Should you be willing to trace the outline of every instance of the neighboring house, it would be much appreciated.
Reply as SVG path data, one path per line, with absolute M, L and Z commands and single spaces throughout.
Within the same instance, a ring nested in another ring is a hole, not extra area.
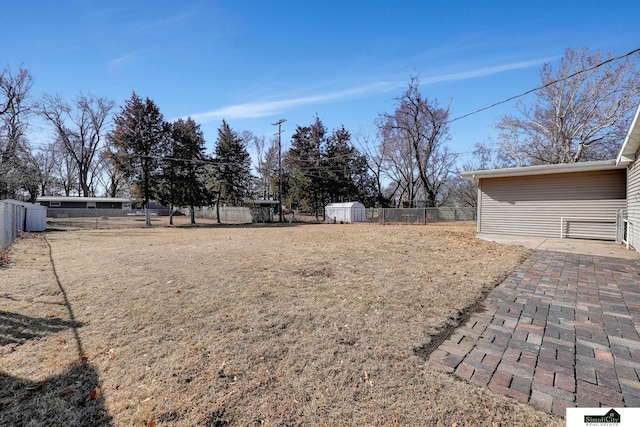
M 478 185 L 477 232 L 481 234 L 499 234 L 564 238 L 582 238 L 608 240 L 616 240 L 617 233 L 624 225 L 619 223 L 626 210 L 628 229 L 625 235 L 633 247 L 640 248 L 640 164 L 636 161 L 640 147 L 639 107 L 617 159 L 613 160 L 547 165 L 491 170 L 468 171 L 461 174 L 463 178 L 475 181 Z
M 128 198 L 87 197 L 59 196 L 39 196 L 36 201 L 41 205 L 52 208 L 71 209 L 118 209 L 131 210 L 132 200 Z
M 92 216 L 96 214 L 114 216 L 124 216 L 130 214 L 143 214 L 140 200 L 125 198 L 95 197 L 63 196 L 41 196 L 37 198 L 37 203 L 47 207 L 49 217 L 67 217 Z M 149 208 L 154 215 L 159 215 L 164 216 L 169 215 L 169 208 L 154 201 L 150 201 Z
M 131 199 L 125 198 L 89 197 L 65 196 L 41 196 L 37 198 L 37 203 L 46 207 L 47 213 L 47 217 L 54 218 L 84 217 L 103 216 L 125 216 L 132 210 L 133 204 Z

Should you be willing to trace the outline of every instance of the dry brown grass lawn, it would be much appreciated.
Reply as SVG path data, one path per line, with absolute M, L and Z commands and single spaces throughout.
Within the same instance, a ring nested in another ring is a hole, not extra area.
M 527 250 L 476 240 L 472 225 L 416 226 L 338 225 L 106 229 L 50 232 L 21 239 L 12 246 L 10 265 L 0 271 L 0 423 L 139 426 L 162 425 L 459 425 L 562 425 L 562 420 L 426 366 L 420 354 L 434 336 L 452 324 L 521 262 Z

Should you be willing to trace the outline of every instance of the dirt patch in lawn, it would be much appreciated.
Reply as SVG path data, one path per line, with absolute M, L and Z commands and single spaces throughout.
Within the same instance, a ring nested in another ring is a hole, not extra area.
M 0 271 L 0 423 L 37 424 L 43 420 L 74 425 L 442 425 L 562 425 L 562 420 L 425 366 L 423 358 L 433 339 L 461 321 L 465 314 L 528 255 L 527 249 L 477 240 L 473 225 L 394 226 L 330 225 L 110 229 L 58 231 L 21 239 L 11 247 L 9 267 Z

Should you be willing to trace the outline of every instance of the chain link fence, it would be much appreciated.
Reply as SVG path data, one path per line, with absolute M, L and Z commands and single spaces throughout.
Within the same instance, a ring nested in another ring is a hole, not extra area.
M 269 217 L 269 213 L 268 208 L 257 208 L 251 209 L 247 207 L 235 207 L 221 206 L 217 209 L 214 207 L 203 207 L 195 208 L 195 217 L 208 219 L 217 220 L 219 215 L 220 222 L 223 224 L 250 224 L 253 222 L 265 222 Z M 190 215 L 190 209 L 183 209 L 181 210 L 186 216 Z
M 26 208 L 22 206 L 0 201 L 0 250 L 4 250 L 18 235 L 24 228 L 26 212 Z
M 439 222 L 476 221 L 476 208 L 438 207 L 440 208 L 365 208 L 364 222 L 384 224 L 426 224 Z M 75 218 L 89 224 L 87 220 L 95 222 L 94 227 L 99 228 L 119 224 L 124 225 L 123 220 L 128 219 L 134 221 L 144 219 L 144 211 L 109 210 L 105 209 L 72 209 L 48 208 L 48 218 L 67 220 L 67 225 L 74 224 L 71 220 Z M 220 222 L 224 224 L 245 224 L 278 222 L 279 218 L 278 213 L 264 207 L 228 207 L 220 206 L 219 210 Z M 286 210 L 283 216 L 284 221 L 290 223 L 314 223 L 331 222 L 332 220 L 325 217 L 324 209 L 317 212 L 305 212 Z M 217 222 L 218 215 L 215 207 L 199 207 L 194 209 L 195 217 Z M 151 215 L 155 222 L 167 217 L 159 215 L 157 211 L 151 210 Z M 187 208 L 178 210 L 182 215 L 189 216 L 191 211 Z M 59 221 L 54 221 L 58 225 Z
M 438 222 L 463 221 L 472 221 L 476 220 L 476 208 L 439 207 L 437 208 L 400 208 L 394 209 L 390 208 L 366 209 L 366 222 L 376 222 L 384 224 L 424 224 Z
M 436 208 L 365 208 L 365 222 L 371 223 L 390 224 L 425 224 L 439 222 L 466 221 L 475 221 L 477 212 L 476 208 L 468 207 L 461 208 L 457 207 L 440 207 Z M 331 221 L 331 219 L 325 219 L 324 210 L 316 212 L 307 212 L 291 211 L 285 213 L 286 222 L 322 222 Z
M 132 228 L 145 226 L 145 210 L 67 208 L 54 208 L 48 207 L 47 212 L 50 229 L 79 229 L 92 228 L 98 229 L 107 228 Z M 273 222 L 273 215 L 268 208 L 231 207 L 219 206 L 220 224 L 244 224 Z M 217 223 L 217 212 L 215 207 L 196 207 L 194 211 L 195 217 L 202 220 L 206 223 Z M 159 209 L 150 209 L 149 213 L 151 217 L 152 224 L 167 225 L 169 220 L 169 215 Z M 190 215 L 190 208 L 174 209 L 174 222 L 182 224 Z

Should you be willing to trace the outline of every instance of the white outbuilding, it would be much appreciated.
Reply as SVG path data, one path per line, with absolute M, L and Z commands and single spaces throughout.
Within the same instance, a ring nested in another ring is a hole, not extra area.
M 345 202 L 343 203 L 331 203 L 325 206 L 325 219 L 327 222 L 342 223 L 365 222 L 366 218 L 365 209 L 364 205 L 358 202 Z

